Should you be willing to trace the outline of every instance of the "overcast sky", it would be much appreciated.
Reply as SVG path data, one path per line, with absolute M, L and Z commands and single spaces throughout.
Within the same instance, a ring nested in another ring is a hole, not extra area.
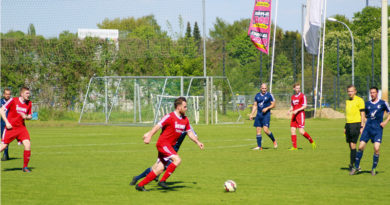
M 97 23 L 100 23 L 105 17 L 111 19 L 128 17 L 132 16 L 139 17 L 146 15 L 154 14 L 159 24 L 167 31 L 167 20 L 171 23 L 176 31 L 178 31 L 178 16 L 181 15 L 186 23 L 188 20 L 192 25 L 196 20 L 202 27 L 202 0 L 103 0 L 1 0 L 1 32 L 7 32 L 10 30 L 20 30 L 27 33 L 28 24 L 33 23 L 36 29 L 37 34 L 47 37 L 55 37 L 65 30 L 75 33 L 78 28 L 97 28 Z M 255 0 L 206 0 L 206 21 L 207 33 L 215 21 L 216 17 L 220 17 L 230 23 L 236 20 L 246 18 L 250 18 L 254 5 Z M 307 0 L 279 0 L 278 15 L 278 25 L 285 30 L 301 30 L 301 6 Z M 364 8 L 366 4 L 366 0 L 327 0 L 327 16 L 338 14 L 345 15 L 351 19 L 354 13 Z M 380 0 L 369 0 L 370 5 L 380 6 Z M 274 9 L 276 0 L 272 0 Z

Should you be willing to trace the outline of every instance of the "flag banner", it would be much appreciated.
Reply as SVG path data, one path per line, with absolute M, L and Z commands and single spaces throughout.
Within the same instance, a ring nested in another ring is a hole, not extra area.
M 304 27 L 303 34 L 304 41 L 307 52 L 314 55 L 318 55 L 318 51 L 320 35 L 321 23 L 321 19 L 323 0 L 307 0 L 306 8 L 307 8 L 306 16 L 305 21 Z
M 259 50 L 267 54 L 269 54 L 270 31 L 271 23 L 271 1 L 273 0 L 255 0 L 255 4 L 253 13 L 249 28 L 248 30 L 248 34 L 252 42 L 258 50 Z

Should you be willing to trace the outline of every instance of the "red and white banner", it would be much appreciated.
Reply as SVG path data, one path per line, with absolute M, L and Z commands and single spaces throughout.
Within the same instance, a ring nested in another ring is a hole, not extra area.
M 255 0 L 255 4 L 253 13 L 250 25 L 248 31 L 248 36 L 249 34 L 251 40 L 257 49 L 267 54 L 269 53 L 270 32 L 271 22 L 271 1 L 273 0 Z

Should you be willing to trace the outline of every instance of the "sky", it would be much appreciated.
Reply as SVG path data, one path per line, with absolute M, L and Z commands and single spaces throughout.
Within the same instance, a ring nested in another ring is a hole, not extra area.
M 174 32 L 180 32 L 178 18 L 180 14 L 185 22 L 189 21 L 192 25 L 197 20 L 202 32 L 202 0 L 194 0 L 190 1 L 180 0 L 71 0 L 1 0 L 1 32 L 5 33 L 11 30 L 19 30 L 26 32 L 30 23 L 34 24 L 37 34 L 47 37 L 57 37 L 62 32 L 66 30 L 76 34 L 78 28 L 97 28 L 97 24 L 101 22 L 106 18 L 112 19 L 116 18 L 137 17 L 153 14 L 163 29 L 169 32 L 167 21 L 172 25 Z M 205 0 L 206 14 L 206 30 L 207 34 L 218 16 L 223 19 L 228 23 L 232 23 L 236 20 L 251 17 L 255 0 Z M 307 2 L 305 0 L 279 0 L 277 24 L 285 30 L 301 31 L 301 5 Z M 327 0 L 327 17 L 337 14 L 341 14 L 347 16 L 350 20 L 354 13 L 362 10 L 366 4 L 366 0 Z M 369 4 L 375 6 L 380 6 L 380 0 L 369 0 Z M 273 17 L 275 13 L 275 6 L 276 0 L 273 0 Z

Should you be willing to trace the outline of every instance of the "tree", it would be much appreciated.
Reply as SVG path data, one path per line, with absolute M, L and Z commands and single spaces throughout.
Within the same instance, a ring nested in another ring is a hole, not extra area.
M 197 21 L 196 23 L 195 21 L 193 32 L 193 37 L 196 44 L 198 48 L 199 51 L 201 43 L 201 38 L 200 31 L 198 25 Z
M 28 31 L 28 35 L 33 36 L 37 35 L 36 34 L 36 31 L 34 26 L 31 22 L 29 25 Z
M 186 31 L 185 38 L 191 38 L 191 27 L 190 22 L 187 22 L 187 26 Z

